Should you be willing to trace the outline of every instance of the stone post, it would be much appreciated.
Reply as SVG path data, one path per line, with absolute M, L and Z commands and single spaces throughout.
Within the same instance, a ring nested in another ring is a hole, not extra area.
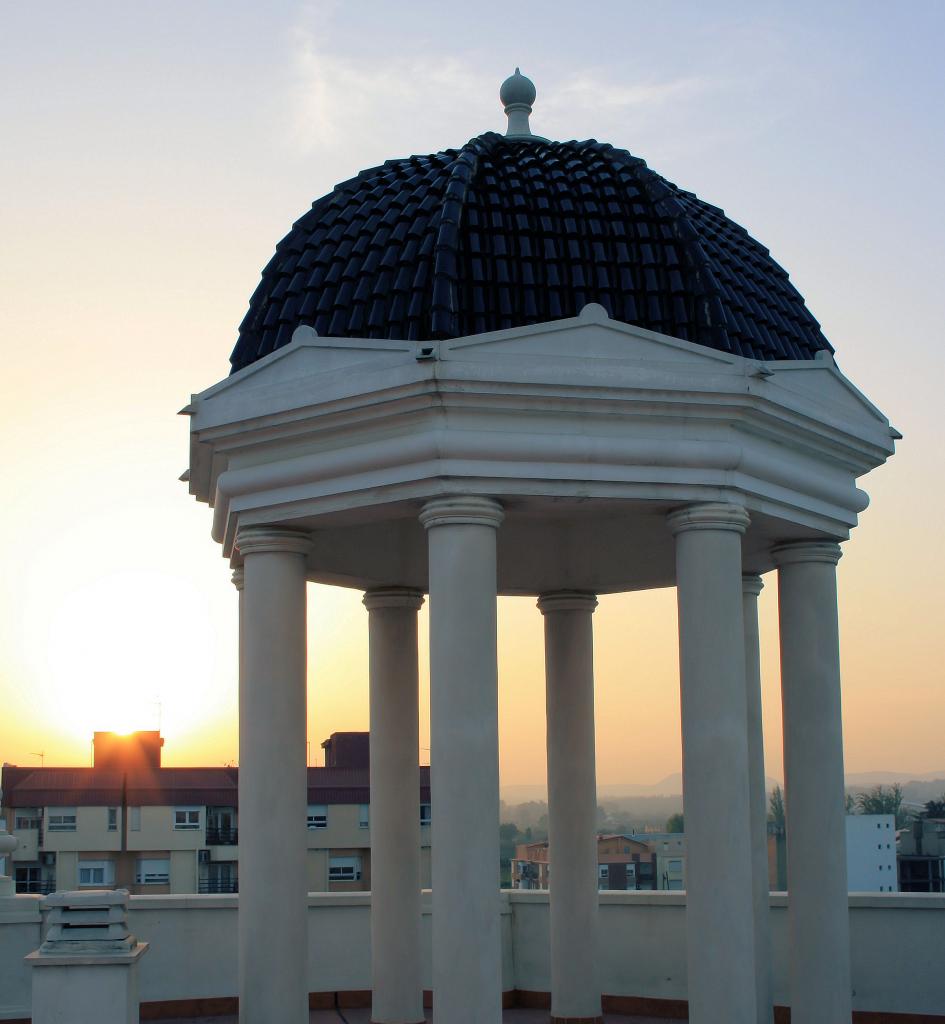
M 46 939 L 39 949 L 24 958 L 32 969 L 32 1023 L 40 1024 L 139 1024 L 139 1005 L 137 972 L 140 959 L 147 952 L 148 944 L 137 941 L 128 930 L 126 920 L 129 894 L 127 890 L 91 890 L 53 893 L 43 903 L 50 912 Z
M 478 496 L 436 499 L 425 504 L 420 519 L 428 533 L 429 565 L 431 702 L 431 767 L 433 826 L 432 861 L 434 1014 L 437 1024 L 500 1024 L 502 1011 L 502 993 L 499 870 L 499 806 L 496 605 L 497 588 L 496 531 L 504 516 L 498 502 Z
M 239 528 L 236 543 L 243 560 L 242 617 L 240 632 L 240 761 L 239 786 L 240 848 L 239 944 L 240 1024 L 308 1024 L 306 826 L 307 792 L 306 737 L 306 573 L 307 535 L 295 531 L 268 527 Z
M 706 503 L 688 506 L 672 513 L 667 520 L 676 538 L 676 569 L 679 629 L 685 830 L 687 841 L 687 948 L 689 1019 L 692 1024 L 753 1024 L 757 1021 L 745 667 L 741 574 L 741 537 L 750 522 L 745 509 L 736 504 Z
M 371 898 L 372 1024 L 417 1024 L 424 1021 L 421 953 L 419 731 L 417 613 L 424 599 L 421 591 L 389 587 L 368 591 L 363 598 L 369 613 Z
M 7 832 L 4 820 L 0 817 L 0 899 L 15 896 L 15 884 L 9 872 L 8 863 L 13 852 L 18 847 L 18 839 Z
M 598 604 L 595 595 L 563 591 L 541 595 L 538 606 L 544 617 L 545 651 L 549 828 L 549 852 L 553 869 L 550 890 L 551 1019 L 554 1024 L 602 1024 L 597 945 L 598 883 L 596 817 L 597 804 L 596 781 L 592 613 Z
M 771 1024 L 773 1012 L 771 989 L 770 894 L 768 874 L 767 827 L 767 799 L 762 715 L 758 599 L 764 584 L 760 576 L 745 574 L 742 580 L 748 739 L 749 795 L 751 821 L 751 844 L 756 974 L 756 991 L 758 1003 L 758 1024 Z
M 791 1015 L 793 1024 L 836 1024 L 851 1020 L 850 935 L 846 864 L 845 808 L 836 569 L 842 551 L 835 542 L 786 543 L 772 551 L 778 568 L 788 885 Z

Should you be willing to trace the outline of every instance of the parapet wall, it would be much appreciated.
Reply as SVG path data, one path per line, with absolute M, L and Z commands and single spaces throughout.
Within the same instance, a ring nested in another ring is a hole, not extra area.
M 893 1015 L 945 1015 L 945 977 L 940 958 L 945 945 L 945 896 L 918 894 L 854 894 L 850 896 L 854 1005 L 857 1010 Z M 194 1014 L 230 1009 L 237 994 L 237 896 L 174 896 L 131 896 L 129 921 L 132 932 L 151 946 L 140 967 L 141 1001 L 148 1004 L 193 1003 Z M 601 893 L 600 956 L 602 991 L 619 1002 L 660 1000 L 666 1013 L 685 999 L 685 894 L 640 892 Z M 370 894 L 316 893 L 309 896 L 309 986 L 312 993 L 344 993 L 347 999 L 367 1000 L 370 987 Z M 535 1006 L 549 989 L 548 892 L 504 892 L 503 897 L 503 988 Z M 39 897 L 23 896 L 4 901 L 0 913 L 0 1021 L 29 1019 L 30 976 L 22 958 L 40 945 L 43 925 Z M 776 1004 L 787 1005 L 787 902 L 785 894 L 771 894 L 774 996 Z M 430 963 L 430 907 L 427 893 L 424 917 L 425 963 Z M 152 1016 L 160 1007 L 144 1005 L 144 1016 Z M 724 941 L 724 936 L 711 936 L 706 941 Z

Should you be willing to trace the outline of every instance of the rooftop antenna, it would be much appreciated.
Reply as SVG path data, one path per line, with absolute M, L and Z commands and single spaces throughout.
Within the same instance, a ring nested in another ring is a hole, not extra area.
M 45 767 L 44 766 L 45 751 L 41 752 L 30 752 L 32 756 L 36 756 L 40 758 L 41 762 L 41 767 Z

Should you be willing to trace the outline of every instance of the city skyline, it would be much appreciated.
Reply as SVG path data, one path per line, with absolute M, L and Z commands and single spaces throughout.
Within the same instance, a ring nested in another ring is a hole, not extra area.
M 12 12 L 4 62 L 17 102 L 4 115 L 12 145 L 0 165 L 4 194 L 15 198 L 3 253 L 8 361 L 3 413 L 9 450 L 0 611 L 0 761 L 85 764 L 93 729 L 163 727 L 167 765 L 236 761 L 236 600 L 227 565 L 209 539 L 209 517 L 176 479 L 187 462 L 186 421 L 173 416 L 191 394 L 222 378 L 248 298 L 276 243 L 315 197 L 384 158 L 454 146 L 503 122 L 497 86 L 517 63 L 539 87 L 532 126 L 551 138 L 600 137 L 645 158 L 654 169 L 719 206 L 761 240 L 785 266 L 837 351 L 838 363 L 905 435 L 895 458 L 865 483 L 872 499 L 839 564 L 846 770 L 938 771 L 945 654 L 937 589 L 945 563 L 938 527 L 943 490 L 936 391 L 944 372 L 935 275 L 944 209 L 936 188 L 944 143 L 928 126 L 943 73 L 933 59 L 944 16 L 929 2 L 906 25 L 875 3 L 826 13 L 801 4 L 790 17 L 720 6 L 710 18 L 693 6 L 679 38 L 641 5 L 609 5 L 616 27 L 607 40 L 577 24 L 562 54 L 563 20 L 486 4 L 459 44 L 423 3 L 395 16 L 380 6 L 368 31 L 340 4 L 277 4 L 264 20 L 250 5 L 218 6 L 110 17 L 104 4 L 89 19 L 64 5 Z M 675 594 L 669 590 L 603 597 L 595 616 L 599 784 L 655 781 L 680 769 Z M 330 732 L 367 728 L 367 617 L 357 592 L 309 587 L 309 737 L 313 752 Z M 500 749 L 503 785 L 534 784 L 544 776 L 544 697 L 540 615 L 529 597 L 499 599 Z M 776 583 L 771 574 L 760 599 L 767 774 L 781 778 Z M 427 610 L 420 614 L 421 747 L 428 747 Z M 626 63 L 620 39 L 655 39 Z M 431 65 L 424 54 L 434 44 L 452 56 Z

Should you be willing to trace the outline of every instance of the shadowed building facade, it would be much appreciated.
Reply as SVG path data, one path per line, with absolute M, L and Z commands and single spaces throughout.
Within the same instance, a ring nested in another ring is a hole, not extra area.
M 190 491 L 213 508 L 212 534 L 233 566 L 240 595 L 240 798 L 246 879 L 240 898 L 241 1017 L 246 1022 L 305 1020 L 305 877 L 301 855 L 275 872 L 264 836 L 273 829 L 303 850 L 307 581 L 364 590 L 369 623 L 375 869 L 372 899 L 375 1022 L 409 1024 L 422 1020 L 415 795 L 417 784 L 417 609 L 429 600 L 433 827 L 433 993 L 437 1024 L 497 1024 L 501 1013 L 496 622 L 496 594 L 533 595 L 545 624 L 550 843 L 555 855 L 550 910 L 552 1020 L 598 1022 L 593 616 L 599 594 L 675 586 L 678 593 L 686 843 L 689 1013 L 696 1024 L 771 1021 L 757 610 L 762 574 L 778 570 L 789 851 L 791 998 L 795 1024 L 834 1024 L 851 1016 L 835 563 L 867 499 L 856 480 L 892 455 L 896 431 L 839 371 L 816 322 L 769 252 L 719 210 L 661 178 L 630 154 L 598 142 L 548 142 L 529 131 L 534 86 L 518 72 L 501 87 L 509 132 L 482 135 L 457 150 L 394 160 L 340 185 L 299 220 L 263 272 L 233 354 L 231 375 L 191 399 Z M 278 937 L 261 950 L 256 936 L 279 920 Z

